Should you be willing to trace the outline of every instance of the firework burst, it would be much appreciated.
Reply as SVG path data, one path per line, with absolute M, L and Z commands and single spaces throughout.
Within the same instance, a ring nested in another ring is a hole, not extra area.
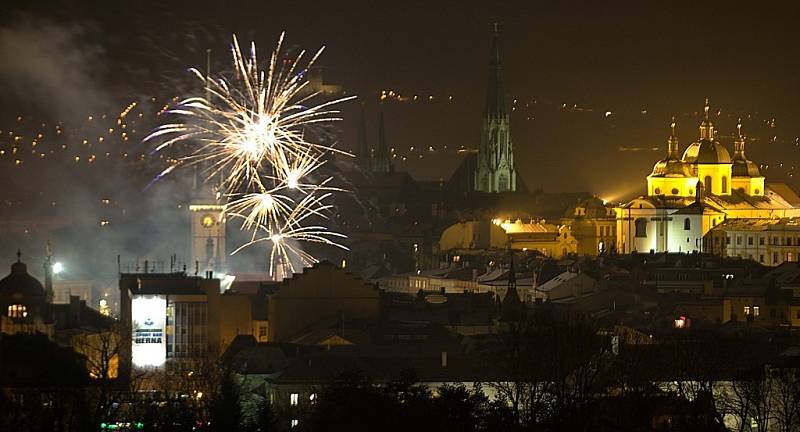
M 244 56 L 235 35 L 231 46 L 234 73 L 229 76 L 214 77 L 205 75 L 196 69 L 189 69 L 204 85 L 206 96 L 193 96 L 179 102 L 166 113 L 179 117 L 178 121 L 164 123 L 152 132 L 144 141 L 161 140 L 153 152 L 158 152 L 182 142 L 189 144 L 191 150 L 178 160 L 178 165 L 200 165 L 207 174 L 207 181 L 216 183 L 226 200 L 225 215 L 241 220 L 241 229 L 252 233 L 250 241 L 237 248 L 233 254 L 255 243 L 270 242 L 269 272 L 277 278 L 296 271 L 298 265 L 306 266 L 318 261 L 301 247 L 304 242 L 319 243 L 345 249 L 337 240 L 344 239 L 344 235 L 331 231 L 319 222 L 326 220 L 331 207 L 328 201 L 333 192 L 342 190 L 329 185 L 331 177 L 319 179 L 316 173 L 325 163 L 324 157 L 331 152 L 348 154 L 331 146 L 309 138 L 308 130 L 319 124 L 342 120 L 334 106 L 353 97 L 338 99 L 318 104 L 313 102 L 319 94 L 308 91 L 307 73 L 322 52 L 323 47 L 306 61 L 306 51 L 301 51 L 292 62 L 282 58 L 282 33 L 265 69 L 259 68 L 255 44 L 251 44 L 248 56 Z M 173 170 L 174 166 L 161 173 L 158 178 Z

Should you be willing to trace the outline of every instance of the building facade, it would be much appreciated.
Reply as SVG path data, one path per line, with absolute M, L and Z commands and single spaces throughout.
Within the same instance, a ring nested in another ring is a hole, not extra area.
M 776 266 L 786 262 L 797 262 L 800 251 L 800 219 L 790 218 L 792 219 L 730 219 L 716 226 L 708 233 L 706 242 L 708 251 L 727 257 L 736 257 L 754 260 L 764 265 L 771 266 Z
M 699 139 L 687 147 L 681 157 L 673 119 L 667 144 L 668 150 L 665 158 L 657 162 L 647 180 L 647 194 L 634 199 L 616 208 L 616 234 L 617 250 L 623 253 L 640 252 L 698 252 L 708 249 L 706 234 L 713 228 L 728 219 L 768 219 L 800 216 L 800 198 L 784 184 L 767 184 L 755 163 L 747 158 L 745 151 L 746 138 L 742 134 L 740 121 L 737 125 L 734 143 L 734 156 L 716 139 L 714 126 L 709 117 L 709 105 L 706 99 L 703 121 L 699 125 Z

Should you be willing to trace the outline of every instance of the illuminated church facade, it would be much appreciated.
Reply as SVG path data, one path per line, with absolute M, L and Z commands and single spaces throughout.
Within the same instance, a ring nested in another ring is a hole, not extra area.
M 727 219 L 775 219 L 800 216 L 800 198 L 784 184 L 766 183 L 757 164 L 747 158 L 745 151 L 746 138 L 742 135 L 741 122 L 737 124 L 733 155 L 716 139 L 714 126 L 709 118 L 709 105 L 706 99 L 704 118 L 699 127 L 699 138 L 681 153 L 673 119 L 665 157 L 657 162 L 647 180 L 647 194 L 634 199 L 616 208 L 616 248 L 619 253 L 645 252 L 687 252 L 711 250 L 706 233 Z
M 489 193 L 512 192 L 517 190 L 517 177 L 514 162 L 513 146 L 510 134 L 510 118 L 509 113 L 505 106 L 504 89 L 502 84 L 503 68 L 500 52 L 499 39 L 499 27 L 496 22 L 493 27 L 492 45 L 486 105 L 483 116 L 481 142 L 478 150 L 474 190 Z

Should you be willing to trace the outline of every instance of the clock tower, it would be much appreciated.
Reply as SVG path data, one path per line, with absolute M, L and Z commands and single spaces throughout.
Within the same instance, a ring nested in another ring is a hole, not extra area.
M 215 203 L 211 204 L 202 204 L 196 203 L 189 206 L 191 222 L 191 265 L 196 267 L 199 271 L 222 271 L 225 266 L 226 251 L 225 240 L 226 219 L 224 211 L 226 206 Z

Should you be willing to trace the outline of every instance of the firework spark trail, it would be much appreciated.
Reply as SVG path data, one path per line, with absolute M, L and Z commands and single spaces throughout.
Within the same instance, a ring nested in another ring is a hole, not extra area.
M 306 51 L 301 51 L 292 62 L 282 62 L 282 33 L 264 71 L 259 68 L 255 45 L 251 43 L 248 57 L 244 55 L 234 35 L 231 48 L 234 70 L 233 77 L 208 77 L 196 69 L 189 69 L 202 83 L 207 96 L 193 96 L 179 102 L 167 112 L 181 120 L 161 124 L 143 141 L 162 140 L 152 152 L 158 152 L 184 141 L 194 149 L 179 159 L 178 166 L 203 165 L 209 182 L 218 181 L 220 194 L 226 198 L 226 215 L 242 220 L 241 229 L 252 232 L 251 240 L 237 248 L 234 253 L 259 242 L 270 242 L 272 246 L 269 259 L 269 273 L 289 274 L 297 270 L 294 261 L 306 266 L 318 261 L 302 249 L 298 243 L 318 243 L 347 249 L 336 240 L 346 238 L 322 225 L 304 225 L 309 220 L 326 220 L 331 207 L 327 201 L 339 188 L 329 186 L 332 177 L 316 180 L 315 172 L 325 164 L 324 156 L 332 152 L 351 155 L 332 146 L 306 138 L 308 129 L 320 124 L 342 120 L 334 105 L 355 98 L 348 97 L 317 104 L 313 102 L 318 94 L 307 91 L 307 73 L 324 49 L 320 49 L 306 62 Z M 173 171 L 171 166 L 159 175 L 156 180 Z

